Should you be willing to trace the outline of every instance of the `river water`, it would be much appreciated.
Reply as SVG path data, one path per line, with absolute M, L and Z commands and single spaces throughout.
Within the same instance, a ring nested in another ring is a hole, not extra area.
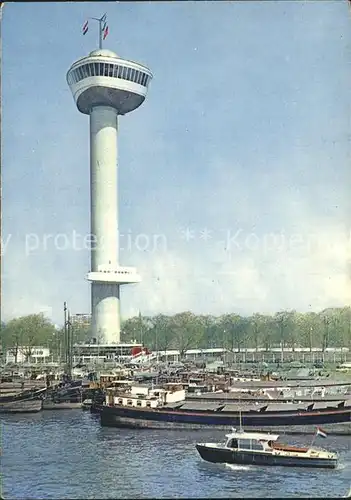
M 221 465 L 207 463 L 201 460 L 194 446 L 197 441 L 222 441 L 223 432 L 206 430 L 188 431 L 121 430 L 116 428 L 101 428 L 98 416 L 78 410 L 43 411 L 32 415 L 2 415 L 0 420 L 2 451 L 1 461 L 2 483 L 2 492 L 5 499 L 51 499 L 166 498 L 183 498 L 308 497 L 342 497 L 348 491 L 351 481 L 351 438 L 330 436 L 326 439 L 317 438 L 317 444 L 340 453 L 340 465 L 334 470 L 295 468 Z M 312 436 L 283 436 L 281 441 L 303 445 L 309 445 Z

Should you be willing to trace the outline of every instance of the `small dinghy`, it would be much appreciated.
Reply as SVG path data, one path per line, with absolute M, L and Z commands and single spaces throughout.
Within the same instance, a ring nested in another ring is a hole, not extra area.
M 196 444 L 196 448 L 202 458 L 208 462 L 233 464 L 282 466 L 303 467 L 336 468 L 338 461 L 338 457 L 337 453 L 313 447 L 300 448 L 295 446 L 291 446 L 278 443 L 279 435 L 275 435 L 267 433 L 249 432 L 233 429 L 232 433 L 226 435 L 226 440 L 225 444 L 215 443 L 200 443 Z

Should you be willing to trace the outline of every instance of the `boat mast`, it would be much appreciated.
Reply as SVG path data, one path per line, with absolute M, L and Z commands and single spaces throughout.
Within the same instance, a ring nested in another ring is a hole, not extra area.
M 312 440 L 311 442 L 310 447 L 311 449 L 313 445 L 317 435 L 317 431 L 315 431 L 315 434 L 314 432 Z
M 2 254 L 3 250 L 2 239 L 2 77 L 2 17 L 2 13 L 5 2 L 0 2 L 0 331 L 2 326 Z
M 241 393 L 238 394 L 240 394 L 239 397 L 239 432 L 243 432 L 242 423 L 242 416 L 241 399 Z
M 240 407 L 239 412 L 239 431 L 242 432 L 243 432 L 242 421 L 242 411 Z

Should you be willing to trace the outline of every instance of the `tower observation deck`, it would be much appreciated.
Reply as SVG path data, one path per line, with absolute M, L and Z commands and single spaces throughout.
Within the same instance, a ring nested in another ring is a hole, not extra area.
M 118 131 L 118 116 L 127 114 L 140 106 L 145 99 L 152 74 L 148 68 L 138 63 L 123 59 L 110 50 L 99 49 L 73 63 L 67 74 L 67 81 L 79 111 L 90 116 L 90 180 L 91 202 L 91 271 L 86 275 L 91 284 L 92 329 L 93 336 L 103 342 L 120 343 L 120 285 L 140 282 L 141 278 L 134 267 L 119 267 L 118 197 L 117 169 L 118 157 L 117 139 Z

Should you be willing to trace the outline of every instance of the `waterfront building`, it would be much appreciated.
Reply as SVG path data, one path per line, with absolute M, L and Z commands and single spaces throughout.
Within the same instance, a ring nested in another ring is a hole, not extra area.
M 275 348 L 267 349 L 262 348 L 254 349 L 256 348 L 229 349 L 216 347 L 218 348 L 198 349 L 189 349 L 184 352 L 183 359 L 195 361 L 199 360 L 208 361 L 216 360 L 229 361 L 244 361 L 248 362 L 265 361 L 279 362 L 281 358 L 281 348 Z M 74 361 L 83 363 L 94 362 L 122 361 L 136 360 L 140 351 L 146 348 L 135 341 L 131 343 L 111 344 L 78 344 L 74 345 Z M 322 348 L 313 348 L 311 352 L 309 348 L 284 348 L 284 360 L 297 360 L 311 362 L 322 360 L 333 362 L 344 362 L 348 360 L 350 355 L 348 347 L 327 348 L 323 353 Z M 153 351 L 150 354 L 143 357 L 144 362 L 156 360 L 168 362 L 177 362 L 181 360 L 181 352 L 177 349 Z
M 51 361 L 51 355 L 49 347 L 39 346 L 18 346 L 17 351 L 17 357 L 16 354 L 16 349 L 6 349 L 5 362 L 6 364 L 11 363 L 15 363 L 17 358 L 17 363 L 19 364 L 27 362 L 30 363 L 45 363 Z
M 107 344 L 105 343 L 101 344 L 97 343 L 85 344 L 75 344 L 73 347 L 73 359 L 74 363 L 90 363 L 113 362 L 113 361 L 120 362 L 131 360 L 134 352 L 138 352 L 142 349 L 142 344 L 138 343 L 136 341 L 132 343 Z

